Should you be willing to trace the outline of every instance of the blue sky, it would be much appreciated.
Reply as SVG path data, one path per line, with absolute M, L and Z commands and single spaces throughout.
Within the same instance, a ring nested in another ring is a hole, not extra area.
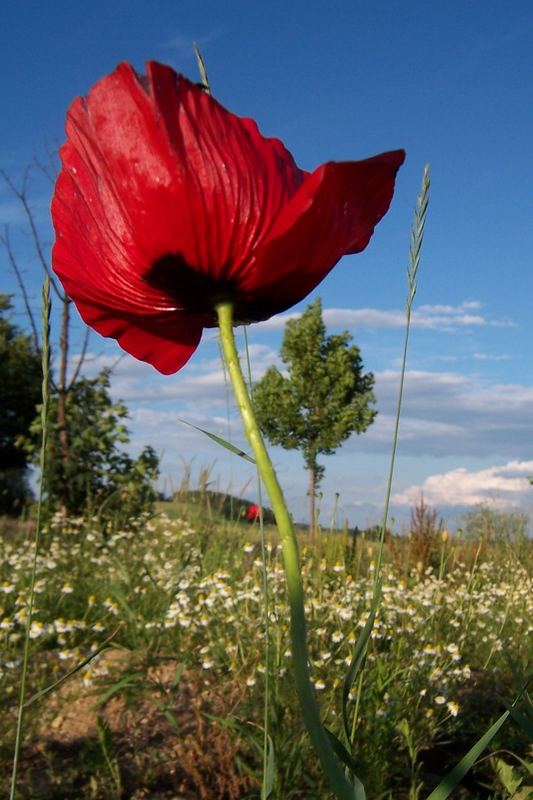
M 205 56 L 214 95 L 234 112 L 255 118 L 265 134 L 281 137 L 301 167 L 311 169 L 324 161 L 361 158 L 402 146 L 408 151 L 391 208 L 364 253 L 344 259 L 297 311 L 320 294 L 329 331 L 350 330 L 361 349 L 365 367 L 376 374 L 378 419 L 368 432 L 347 442 L 326 464 L 322 515 L 328 522 L 336 490 L 340 493 L 338 518 L 363 525 L 377 521 L 384 496 L 401 350 L 409 230 L 424 163 L 431 163 L 431 201 L 417 295 L 394 495 L 394 513 L 400 527 L 420 492 L 453 522 L 465 508 L 482 501 L 531 512 L 533 493 L 524 477 L 533 472 L 533 359 L 531 351 L 533 166 L 532 149 L 533 6 L 525 1 L 359 2 L 174 2 L 147 0 L 43 3 L 20 0 L 3 8 L 0 53 L 3 78 L 0 166 L 16 181 L 36 153 L 41 157 L 63 140 L 64 116 L 70 101 L 125 59 L 141 70 L 146 59 L 160 60 L 193 77 L 197 74 L 191 43 L 196 39 Z M 226 391 L 215 335 L 210 332 L 185 370 L 164 378 L 127 356 L 116 366 L 112 390 L 130 406 L 133 449 L 151 442 L 160 453 L 167 488 L 180 481 L 183 460 L 212 465 L 212 478 L 220 488 L 255 497 L 254 479 L 247 466 L 177 422 L 180 416 L 242 444 L 241 429 Z M 35 306 L 38 302 L 40 275 L 19 207 L 6 186 L 0 183 L 0 225 L 7 224 Z M 273 454 L 296 518 L 305 518 L 307 483 L 299 454 L 276 449 Z M 278 318 L 249 330 L 255 377 L 277 359 L 284 321 Z M 51 242 L 48 209 L 52 186 L 34 171 L 28 189 L 43 241 Z M 118 347 L 94 334 L 88 371 L 116 361 Z M 16 291 L 3 250 L 0 254 L 1 290 Z M 15 319 L 25 324 L 19 302 Z

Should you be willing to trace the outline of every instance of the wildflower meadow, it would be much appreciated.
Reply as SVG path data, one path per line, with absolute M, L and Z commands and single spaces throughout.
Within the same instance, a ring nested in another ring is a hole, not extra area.
M 29 703 L 21 766 L 20 797 L 79 798 L 134 797 L 232 798 L 257 797 L 262 779 L 262 702 L 268 685 L 270 729 L 275 748 L 274 798 L 321 798 L 330 796 L 301 722 L 292 674 L 287 598 L 279 539 L 275 527 L 267 526 L 268 627 L 263 626 L 263 563 L 257 525 L 226 519 L 215 510 L 210 520 L 205 499 L 198 503 L 177 502 L 108 535 L 85 519 L 52 519 L 43 532 L 30 637 Z M 353 755 L 370 797 L 423 797 L 512 700 L 530 655 L 532 609 L 530 541 L 478 542 L 445 535 L 434 543 L 422 564 L 422 548 L 411 546 L 407 537 L 391 537 L 386 549 L 383 577 L 383 597 L 371 635 L 365 666 L 349 694 Z M 369 535 L 324 531 L 318 548 L 299 533 L 309 635 L 311 674 L 328 726 L 340 735 L 341 684 L 371 607 L 377 542 Z M 0 595 L 3 646 L 1 670 L 3 763 L 11 758 L 31 559 L 24 536 L 4 535 Z M 518 725 L 507 725 L 468 778 L 462 791 L 467 797 L 511 797 L 528 798 L 527 738 Z M 39 698 L 39 691 L 63 680 L 53 691 Z M 3 793 L 8 792 L 8 770 L 3 770 Z M 265 664 L 265 635 L 271 644 Z

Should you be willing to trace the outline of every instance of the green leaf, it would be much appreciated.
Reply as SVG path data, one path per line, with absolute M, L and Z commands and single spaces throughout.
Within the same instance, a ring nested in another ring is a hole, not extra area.
M 97 705 L 99 706 L 103 706 L 115 695 L 121 692 L 127 686 L 135 685 L 138 681 L 144 677 L 144 673 L 140 672 L 129 673 L 120 680 L 115 683 L 102 695 L 98 698 Z
M 362 783 L 356 774 L 357 766 L 355 761 L 343 743 L 328 729 L 323 727 L 330 740 L 333 749 L 336 755 L 342 763 L 346 766 L 350 773 L 350 777 L 354 791 L 354 800 L 366 800 L 366 794 Z
M 526 733 L 530 738 L 531 741 L 533 741 L 533 722 L 527 717 L 523 714 L 517 709 L 512 706 L 508 709 L 510 714 L 514 720 Z
M 45 696 L 59 687 L 59 686 L 89 663 L 106 649 L 111 641 L 116 635 L 120 629 L 120 625 L 99 647 L 72 669 L 52 684 L 39 691 L 30 697 L 24 704 L 24 708 L 26 708 L 38 700 Z
M 202 433 L 207 436 L 215 442 L 233 453 L 253 464 L 256 463 L 254 459 L 239 448 L 226 440 L 206 430 L 178 417 L 180 422 Z
M 165 703 L 155 697 L 154 699 L 155 704 L 163 714 L 167 720 L 176 730 L 180 730 L 180 726 L 176 718 Z
M 177 666 L 175 674 L 172 683 L 172 689 L 176 689 L 180 682 L 184 672 L 185 668 L 185 663 L 183 662 Z
M 267 737 L 268 741 L 268 748 L 266 768 L 263 780 L 263 783 L 261 793 L 261 800 L 268 800 L 273 790 L 274 785 L 275 767 L 275 752 L 272 739 L 269 734 Z
M 500 716 L 497 720 L 474 745 L 457 765 L 450 771 L 426 800 L 446 800 L 472 766 L 500 729 L 509 716 L 513 715 L 515 719 L 517 713 L 522 720 L 526 718 L 516 710 L 516 705 L 526 691 L 529 684 L 533 678 L 533 676 L 529 676 L 523 684 L 513 702 L 512 706 Z
M 510 711 L 505 711 L 498 719 L 475 744 L 461 760 L 445 777 L 427 798 L 427 800 L 446 800 L 452 792 L 457 786 L 495 736 L 510 715 Z
M 516 792 L 522 783 L 523 779 L 512 766 L 507 763 L 500 758 L 494 757 L 491 761 L 498 776 L 498 778 L 511 797 L 515 795 Z

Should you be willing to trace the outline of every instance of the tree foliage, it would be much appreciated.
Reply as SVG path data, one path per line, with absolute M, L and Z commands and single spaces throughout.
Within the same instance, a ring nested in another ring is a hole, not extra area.
M 61 433 L 56 410 L 58 398 L 55 392 L 51 404 L 44 487 L 45 495 L 52 510 L 60 509 L 71 515 L 90 513 L 103 521 L 126 519 L 149 507 L 157 495 L 151 483 L 158 477 L 158 458 L 152 447 L 146 447 L 137 459 L 132 459 L 121 447 L 129 442 L 129 434 L 125 423 L 128 413 L 122 402 L 113 402 L 109 394 L 110 372 L 104 369 L 95 379 L 80 378 L 71 387 L 66 400 L 66 418 L 68 426 L 69 448 L 69 460 L 61 458 Z M 41 436 L 41 423 L 38 415 L 32 426 L 32 436 L 26 443 L 28 451 L 36 458 Z
M 519 541 L 527 536 L 529 521 L 527 514 L 516 511 L 502 511 L 485 504 L 480 504 L 465 512 L 462 518 L 462 528 L 465 538 L 476 540 L 482 538 L 486 541 L 497 542 Z
M 310 474 L 310 529 L 314 529 L 314 501 L 317 488 L 324 474 L 324 467 L 318 463 L 318 455 L 330 455 L 353 433 L 363 433 L 373 421 L 377 412 L 370 407 L 376 402 L 373 394 L 374 376 L 364 372 L 359 348 L 352 343 L 352 335 L 346 331 L 337 335 L 327 335 L 322 316 L 322 302 L 318 299 L 310 305 L 299 319 L 291 320 L 287 323 L 281 349 L 281 358 L 288 372 L 287 378 L 273 365 L 254 387 L 254 402 L 258 420 L 263 432 L 272 444 L 288 449 L 301 450 L 306 468 Z
M 41 363 L 40 356 L 32 342 L 31 338 L 22 333 L 17 326 L 12 323 L 9 317 L 11 306 L 9 296 L 0 294 L 0 514 L 16 514 L 22 509 L 29 493 L 27 482 L 27 454 L 17 443 L 20 436 L 26 434 L 34 417 L 41 394 Z
M 59 337 L 50 347 L 56 356 L 50 375 L 51 406 L 49 416 L 49 436 L 46 471 L 43 480 L 46 500 L 50 509 L 60 511 L 62 515 L 88 513 L 102 517 L 102 522 L 132 516 L 149 506 L 155 496 L 151 483 L 158 475 L 158 460 L 153 448 L 146 447 L 135 461 L 119 447 L 128 442 L 128 433 L 124 423 L 128 411 L 122 403 L 113 403 L 109 395 L 109 371 L 91 380 L 81 377 L 89 340 L 89 328 L 86 328 L 80 350 L 74 358 L 70 353 L 71 333 L 71 301 L 53 274 L 32 208 L 30 178 L 36 167 L 53 185 L 56 175 L 56 158 L 52 153 L 47 164 L 39 161 L 25 170 L 18 183 L 0 169 L 0 178 L 16 200 L 27 223 L 26 234 L 34 248 L 34 262 L 49 279 L 53 301 L 53 312 L 57 302 L 60 310 Z M 24 276 L 25 270 L 18 256 L 7 225 L 0 237 L 7 261 L 18 284 L 32 333 L 31 340 L 19 334 L 26 350 L 34 348 L 35 370 L 25 369 L 20 365 L 22 356 L 12 352 L 11 363 L 2 358 L 0 378 L 7 370 L 13 385 L 28 387 L 35 377 L 36 390 L 33 394 L 14 388 L 13 395 L 16 399 L 20 425 L 10 438 L 14 441 L 18 437 L 25 447 L 16 451 L 24 466 L 28 457 L 37 463 L 41 439 L 41 421 L 35 415 L 35 406 L 40 397 L 41 369 L 37 352 L 40 346 L 37 321 L 34 317 Z M 25 488 L 22 469 L 16 473 L 19 487 Z M 0 465 L 0 482 L 5 480 L 2 461 Z M 6 423 L 2 416 L 2 436 Z M 11 407 L 2 402 L 2 409 Z

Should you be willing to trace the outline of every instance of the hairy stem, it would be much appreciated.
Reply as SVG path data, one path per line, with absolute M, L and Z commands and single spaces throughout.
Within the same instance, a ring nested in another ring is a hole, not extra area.
M 265 695 L 263 711 L 263 780 L 261 792 L 261 800 L 267 800 L 269 791 L 268 782 L 269 744 L 270 733 L 269 728 L 270 675 L 270 632 L 269 611 L 268 570 L 266 540 L 264 525 L 263 510 L 262 484 L 260 473 L 256 466 L 257 489 L 260 513 L 259 519 L 261 550 L 263 602 L 265 641 L 265 670 L 264 687 Z M 250 393 L 252 388 L 252 375 L 247 333 L 245 325 L 244 333 L 247 373 L 247 380 Z
M 293 669 L 303 718 L 313 745 L 318 754 L 332 789 L 339 800 L 354 800 L 354 791 L 333 751 L 329 738 L 321 722 L 319 710 L 311 680 L 309 667 L 303 591 L 297 543 L 290 515 L 274 469 L 261 435 L 245 383 L 234 340 L 233 329 L 233 310 L 231 302 L 221 302 L 216 307 L 220 331 L 222 349 L 235 396 L 243 422 L 246 435 L 252 448 L 261 477 L 268 493 L 281 539 L 290 610 L 290 626 Z

